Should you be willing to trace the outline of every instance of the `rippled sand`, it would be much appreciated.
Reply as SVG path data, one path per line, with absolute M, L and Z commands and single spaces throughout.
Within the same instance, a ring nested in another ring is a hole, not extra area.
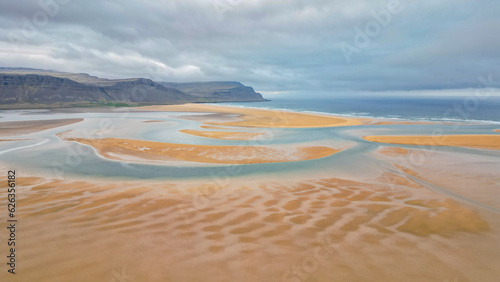
M 220 186 L 212 182 L 200 183 L 102 182 L 67 180 L 49 180 L 37 177 L 19 177 L 19 220 L 22 225 L 19 234 L 19 273 L 13 281 L 116 281 L 124 275 L 134 281 L 302 281 L 310 278 L 314 281 L 440 281 L 457 279 L 461 281 L 492 281 L 500 275 L 497 236 L 499 228 L 498 215 L 478 211 L 467 205 L 432 192 L 404 177 L 385 175 L 377 180 L 364 182 L 331 178 L 296 182 L 264 182 L 232 183 Z M 5 197 L 5 183 L 2 183 L 1 198 Z
M 357 157 L 359 167 L 351 167 L 352 175 L 337 174 L 338 167 L 321 167 L 320 171 L 294 170 L 276 176 L 250 175 L 179 180 L 107 180 L 70 177 L 55 180 L 39 173 L 28 174 L 20 167 L 17 181 L 18 219 L 18 274 L 11 276 L 5 271 L 0 272 L 0 281 L 284 281 L 497 281 L 500 276 L 500 211 L 498 157 L 479 154 L 431 150 L 432 146 L 423 148 L 405 148 L 379 143 L 351 141 L 338 144 L 375 148 Z M 344 154 L 350 150 L 317 145 L 313 142 L 270 146 L 226 146 L 178 144 L 116 138 L 86 139 L 62 129 L 58 141 L 64 143 L 77 142 L 91 146 L 103 157 L 133 162 L 180 161 L 196 163 L 241 164 L 300 161 Z M 201 130 L 186 129 L 197 136 L 230 140 L 235 137 L 252 139 L 264 127 L 300 128 L 309 122 L 311 127 L 342 126 L 374 123 L 366 120 L 245 109 L 236 117 L 234 108 L 200 105 L 166 106 L 175 111 L 209 112 L 218 115 L 189 117 L 202 122 Z M 446 144 L 484 146 L 481 135 L 448 139 Z M 415 137 L 374 136 L 370 141 L 398 141 L 425 142 Z M 146 126 L 176 125 L 176 121 L 158 121 L 147 118 L 136 123 Z M 7 181 L 1 181 L 0 198 L 7 199 Z M 238 166 L 221 166 L 221 172 L 233 172 Z M 373 173 L 361 174 L 365 160 Z M 0 210 L 7 211 L 7 201 L 0 201 Z M 0 221 L 5 222 L 7 213 L 0 211 Z M 0 237 L 0 245 L 6 246 L 5 237 Z M 0 167 L 0 175 L 6 175 L 5 168 Z M 162 106 L 150 110 L 168 109 Z
M 500 191 L 500 174 L 498 174 L 499 165 L 496 158 L 477 157 L 473 155 L 460 155 L 424 149 L 406 149 L 395 147 L 386 147 L 377 151 L 376 155 L 381 154 L 388 157 L 389 163 L 390 162 L 401 171 L 412 177 L 423 180 L 455 194 L 450 194 L 451 197 L 464 197 L 468 200 L 474 201 L 476 205 L 482 206 L 484 208 L 496 210 L 500 213 L 500 197 L 497 197 Z

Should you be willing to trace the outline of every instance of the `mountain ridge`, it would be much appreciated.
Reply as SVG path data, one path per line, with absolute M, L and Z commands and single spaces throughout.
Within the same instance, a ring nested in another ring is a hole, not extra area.
M 39 107 L 92 106 L 117 104 L 124 105 L 178 104 L 193 102 L 225 102 L 266 101 L 260 93 L 255 92 L 253 88 L 234 81 L 190 82 L 186 83 L 158 82 L 145 78 L 107 79 L 83 73 L 71 73 L 37 69 L 23 68 L 0 68 L 0 108 Z

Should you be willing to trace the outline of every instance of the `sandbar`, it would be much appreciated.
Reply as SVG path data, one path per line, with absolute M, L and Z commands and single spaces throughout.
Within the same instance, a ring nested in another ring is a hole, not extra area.
M 239 132 L 217 131 L 203 131 L 199 130 L 183 129 L 185 130 L 180 130 L 180 132 L 196 136 L 218 139 L 229 140 L 250 140 L 254 139 L 259 136 L 265 134 L 261 132 Z
M 145 120 L 147 121 L 143 121 L 143 123 L 155 123 L 164 122 L 166 121 L 158 120 Z
M 312 114 L 288 112 L 275 110 L 269 110 L 231 107 L 207 105 L 195 104 L 186 104 L 183 105 L 147 106 L 136 108 L 140 110 L 153 111 L 180 112 L 193 112 L 230 114 L 239 116 L 239 120 L 235 121 L 219 122 L 204 122 L 204 124 L 229 126 L 248 127 L 275 128 L 298 128 L 321 127 L 327 127 L 348 126 L 366 124 L 366 119 L 347 118 L 332 116 L 326 116 Z
M 181 144 L 136 140 L 111 138 L 95 139 L 90 139 L 67 137 L 63 133 L 57 135 L 62 139 L 68 141 L 74 141 L 94 147 L 102 156 L 111 159 L 125 160 L 127 157 L 138 158 L 146 160 L 169 161 L 183 161 L 218 164 L 245 164 L 268 163 L 298 161 L 317 159 L 329 156 L 340 151 L 329 147 L 319 146 L 303 146 L 285 149 L 276 147 L 264 146 L 221 146 Z
M 436 123 L 430 122 L 423 122 L 405 121 L 375 121 L 369 124 L 372 125 L 429 125 L 434 124 Z
M 500 215 L 429 189 L 416 178 L 442 185 L 426 172 L 444 171 L 440 181 L 473 183 L 466 188 L 473 194 L 485 193 L 475 201 L 496 195 L 493 189 L 469 189 L 475 185 L 496 187 L 497 179 L 487 174 L 465 174 L 484 159 L 457 162 L 464 171 L 455 170 L 450 164 L 457 160 L 454 152 L 444 166 L 441 156 L 429 157 L 423 165 L 414 170 L 401 161 L 401 157 L 423 150 L 381 146 L 374 154 L 398 168 L 401 172 L 383 169 L 371 176 L 330 176 L 338 168 L 325 166 L 322 177 L 312 176 L 310 171 L 294 171 L 281 175 L 239 175 L 230 170 L 233 166 L 221 166 L 221 176 L 184 179 L 86 179 L 69 176 L 61 179 L 50 179 L 50 174 L 30 175 L 23 171 L 18 180 L 20 209 L 16 213 L 21 222 L 18 280 L 27 281 L 264 281 L 416 281 L 420 280 L 445 281 L 495 281 L 499 276 L 500 246 L 497 241 L 500 230 Z M 63 140 L 92 146 L 103 157 L 116 160 L 177 161 L 217 164 L 245 164 L 301 161 L 331 156 L 342 149 L 305 143 L 270 146 L 226 146 L 182 144 L 113 138 L 90 139 L 78 138 L 68 131 L 56 135 Z M 234 128 L 229 131 L 218 131 L 217 125 L 251 127 L 317 127 L 362 124 L 364 120 L 258 110 L 200 105 L 191 105 L 200 112 L 221 114 L 221 121 L 204 122 L 203 128 L 217 131 L 191 130 L 185 129 L 180 132 L 201 136 L 212 132 L 219 139 L 257 133 Z M 497 135 L 458 135 L 435 138 L 431 136 L 365 136 L 365 140 L 387 143 L 391 141 L 446 146 L 489 146 L 500 143 Z M 7 199 L 7 181 L 0 183 L 0 197 Z M 158 106 L 159 109 L 175 108 L 182 112 L 192 111 L 183 106 Z M 477 182 L 477 178 L 463 179 L 485 175 L 483 182 Z M 0 213 L 0 220 L 7 220 L 7 213 Z M 0 280 L 6 280 L 8 273 L 2 272 Z M 6 175 L 6 171 L 0 168 L 0 174 Z M 0 206 L 7 209 L 5 200 Z M 220 181 L 227 175 L 227 181 Z
M 200 126 L 200 128 L 207 129 L 227 129 L 227 128 L 219 126 L 201 125 L 203 126 Z
M 373 142 L 394 144 L 411 145 L 436 146 L 445 146 L 460 147 L 475 148 L 495 150 L 500 150 L 500 135 L 443 135 L 441 136 L 364 136 L 363 139 Z

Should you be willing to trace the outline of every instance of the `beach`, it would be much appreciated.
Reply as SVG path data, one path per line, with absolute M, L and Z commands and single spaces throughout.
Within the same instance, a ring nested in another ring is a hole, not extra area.
M 417 185 L 409 190 L 401 187 L 400 191 L 389 191 L 384 184 L 365 183 L 338 179 L 322 179 L 300 182 L 268 182 L 256 188 L 254 183 L 222 186 L 206 184 L 117 182 L 50 181 L 34 177 L 20 181 L 19 186 L 31 189 L 23 192 L 20 199 L 23 203 L 21 220 L 24 229 L 18 239 L 23 243 L 19 259 L 24 265 L 18 269 L 22 280 L 53 281 L 55 276 L 60 280 L 85 281 L 106 281 L 123 270 L 137 281 L 152 281 L 166 278 L 176 281 L 226 281 L 243 278 L 253 281 L 292 281 L 296 277 L 311 278 L 321 281 L 359 280 L 394 281 L 407 277 L 406 281 L 419 281 L 422 276 L 430 277 L 490 281 L 495 280 L 498 250 L 495 246 L 498 224 L 492 224 L 490 217 L 456 201 L 432 193 Z M 472 261 L 483 268 L 466 268 Z
M 216 114 L 237 115 L 240 117 L 238 121 L 220 122 L 206 122 L 206 124 L 215 125 L 247 127 L 283 128 L 298 128 L 321 127 L 343 126 L 358 125 L 363 124 L 364 119 L 347 118 L 291 112 L 245 108 L 223 107 L 210 105 L 196 104 L 186 104 L 184 105 L 152 106 L 141 107 L 141 110 L 154 111 L 193 112 L 212 113 Z
M 0 282 L 415 282 L 500 282 L 500 1 L 244 1 L 240 0 L 102 1 L 0 1 L 0 118 Z
M 49 114 L 45 115 L 58 120 L 43 128 L 31 121 L 29 130 L 20 132 L 4 121 L 4 141 L 18 138 L 16 142 L 0 142 L 1 174 L 7 176 L 7 170 L 16 169 L 17 176 L 18 223 L 23 228 L 18 231 L 18 272 L 12 281 L 423 281 L 495 281 L 500 275 L 500 202 L 497 197 L 500 186 L 497 138 L 489 127 L 473 125 L 464 128 L 476 134 L 445 135 L 436 142 L 430 133 L 436 128 L 452 126 L 434 122 L 395 121 L 208 105 L 189 104 L 185 105 L 140 107 L 124 112 Z M 2 181 L 0 198 L 7 198 L 7 181 Z M 6 201 L 0 201 L 0 209 L 7 210 Z M 6 279 L 7 271 L 1 271 L 0 280 Z M 0 220 L 7 220 L 5 212 L 0 214 Z M 32 120 L 44 117 L 35 113 Z

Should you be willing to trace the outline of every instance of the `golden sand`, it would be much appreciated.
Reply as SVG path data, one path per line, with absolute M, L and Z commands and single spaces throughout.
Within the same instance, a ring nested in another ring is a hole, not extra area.
M 139 110 L 156 111 L 191 112 L 215 113 L 239 115 L 239 121 L 221 122 L 206 122 L 204 124 L 230 126 L 251 127 L 274 128 L 292 128 L 315 127 L 332 127 L 343 126 L 360 125 L 365 123 L 364 119 L 347 118 L 300 113 L 287 112 L 283 111 L 242 108 L 215 106 L 211 105 L 193 104 L 187 104 L 183 105 L 147 106 L 138 108 Z
M 434 124 L 436 123 L 428 122 L 422 122 L 404 121 L 378 121 L 370 123 L 370 125 L 427 125 Z
M 373 142 L 395 144 L 413 145 L 432 146 L 448 146 L 461 147 L 476 148 L 496 150 L 500 150 L 500 135 L 443 135 L 441 136 L 370 136 L 365 136 L 363 139 Z
M 63 180 L 52 180 L 39 177 L 25 177 L 18 179 L 19 201 L 23 203 L 17 214 L 22 226 L 18 234 L 20 242 L 18 260 L 22 265 L 14 281 L 118 281 L 116 277 L 126 277 L 131 281 L 259 281 L 300 280 L 300 274 L 312 281 L 418 281 L 424 277 L 429 280 L 442 281 L 459 277 L 463 280 L 493 281 L 500 275 L 497 238 L 491 235 L 495 220 L 489 221 L 476 211 L 459 203 L 423 189 L 391 189 L 384 183 L 368 183 L 333 178 L 298 182 L 254 184 L 252 190 L 237 181 L 230 186 L 219 186 L 215 183 L 120 182 Z M 6 198 L 5 181 L 0 188 L 0 197 Z M 0 274 L 1 281 L 8 279 L 6 271 Z M 482 268 L 471 268 L 470 264 L 479 264 Z M 0 213 L 0 220 L 5 220 L 5 213 Z M 6 208 L 5 201 L 0 204 L 0 208 Z
M 383 154 L 388 155 L 403 155 L 408 153 L 408 150 L 403 148 L 395 147 L 385 147 L 379 150 L 378 151 Z
M 184 161 L 221 164 L 249 164 L 300 161 L 322 158 L 331 155 L 340 151 L 329 147 L 319 146 L 306 146 L 293 148 L 292 150 L 284 150 L 280 148 L 261 146 L 223 146 L 179 144 L 147 141 L 111 138 L 99 139 L 89 139 L 66 137 L 62 134 L 57 135 L 65 141 L 74 141 L 94 147 L 102 156 L 111 159 L 117 159 L 122 160 L 128 156 L 148 160 L 171 161 Z
M 17 179 L 19 206 L 17 214 L 23 228 L 19 230 L 19 272 L 12 281 L 292 281 L 495 281 L 500 275 L 500 246 L 497 241 L 500 230 L 500 216 L 424 188 L 408 175 L 420 177 L 422 173 L 395 160 L 415 150 L 387 146 L 378 151 L 383 157 L 394 158 L 394 165 L 405 173 L 384 172 L 375 178 L 356 181 L 336 178 L 316 178 L 312 180 L 266 179 L 262 177 L 252 179 L 233 177 L 223 185 L 211 179 L 180 181 L 86 181 L 71 179 L 54 180 L 41 177 L 23 175 Z M 118 159 L 130 157 L 153 161 L 190 161 L 208 163 L 241 164 L 305 160 L 324 157 L 340 151 L 329 147 L 214 146 L 179 144 L 113 138 L 97 139 L 73 138 L 66 132 L 57 135 L 62 139 L 92 146 L 104 157 Z M 241 114 L 241 120 L 219 124 L 255 127 L 305 127 L 301 119 L 308 119 L 315 126 L 340 126 L 363 121 L 310 115 L 276 113 L 277 117 L 270 116 L 269 111 L 214 107 L 213 113 Z M 208 105 L 191 105 L 191 110 L 186 106 L 157 106 L 161 111 L 168 107 L 184 111 L 210 112 Z M 0 183 L 0 198 L 7 198 L 6 181 Z M 0 274 L 0 281 L 13 278 L 5 271 Z M 7 201 L 0 201 L 0 209 L 7 210 Z M 0 213 L 0 220 L 5 222 L 7 213 Z M 392 140 L 407 136 L 387 136 Z M 425 143 L 422 136 L 417 136 L 417 141 Z M 450 138 L 446 144 L 459 141 Z
M 473 201 L 478 205 L 488 209 L 493 209 L 500 210 L 500 198 L 491 195 L 496 195 L 499 189 L 500 177 L 498 174 L 498 164 L 494 162 L 490 163 L 487 162 L 479 163 L 476 158 L 470 155 L 452 155 L 444 152 L 414 149 L 407 150 L 395 147 L 385 147 L 377 150 L 375 155 L 380 154 L 402 172 L 407 175 L 412 176 L 446 190 Z M 386 172 L 382 180 L 394 178 L 395 177 Z M 412 185 L 404 184 L 408 187 Z
M 255 132 L 238 132 L 216 131 L 203 131 L 199 130 L 183 129 L 185 130 L 180 130 L 180 132 L 196 136 L 211 138 L 217 139 L 230 140 L 249 140 L 254 139 L 259 136 L 264 134 L 265 133 Z

